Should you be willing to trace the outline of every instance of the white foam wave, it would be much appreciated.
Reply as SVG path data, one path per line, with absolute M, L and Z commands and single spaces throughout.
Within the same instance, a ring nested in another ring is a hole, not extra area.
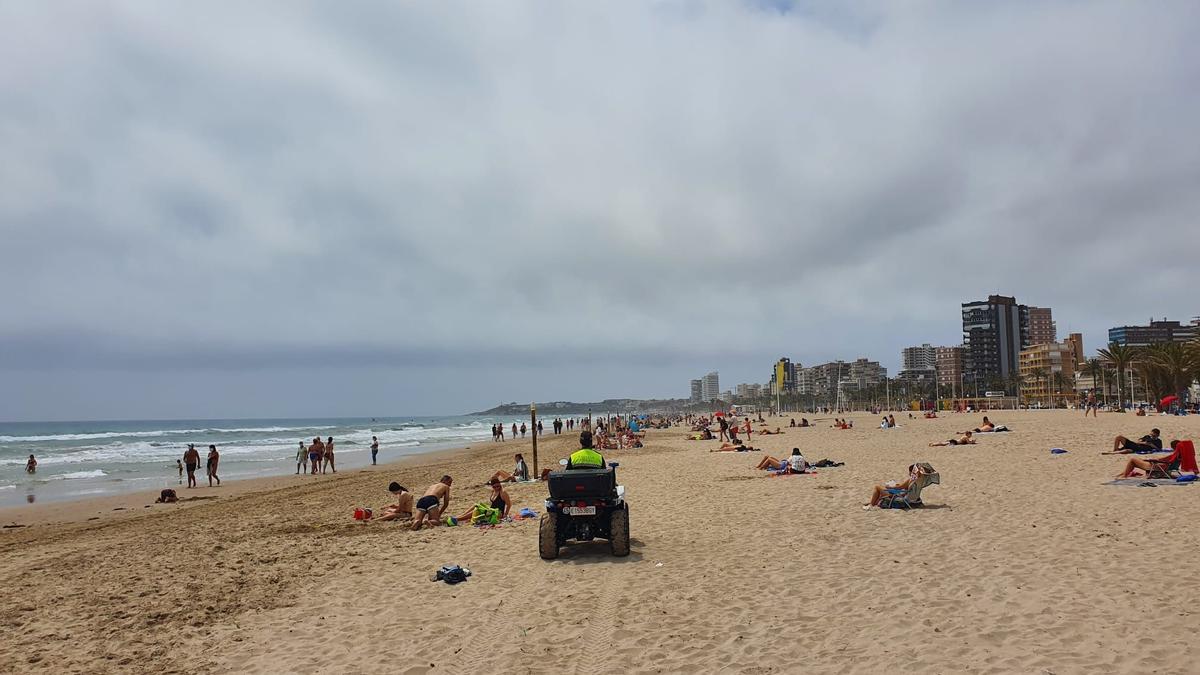
M 96 470 L 72 472 L 48 477 L 48 480 L 66 480 L 79 479 L 100 478 L 108 475 L 102 470 Z
M 21 436 L 0 436 L 0 443 L 23 443 L 34 442 L 94 440 L 120 438 L 155 438 L 174 435 L 192 435 L 218 433 L 275 433 L 291 431 L 303 431 L 336 429 L 340 427 L 327 426 L 271 427 L 222 428 L 185 429 L 171 429 L 136 431 L 108 431 L 68 434 L 56 434 Z

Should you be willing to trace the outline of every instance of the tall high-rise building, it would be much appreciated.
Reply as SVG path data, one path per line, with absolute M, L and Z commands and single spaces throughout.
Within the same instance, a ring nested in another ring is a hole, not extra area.
M 1054 403 L 1061 402 L 1064 398 L 1073 397 L 1077 359 L 1076 344 L 1069 340 L 1062 343 L 1044 343 L 1030 346 L 1019 353 L 1019 370 L 1022 377 L 1021 386 L 1021 394 L 1028 402 Z
M 799 364 L 793 364 L 788 358 L 784 357 L 779 359 L 774 365 L 770 382 L 772 394 L 777 393 L 785 394 L 796 391 L 796 374 Z
M 1197 337 L 1198 329 L 1196 324 L 1186 326 L 1177 321 L 1169 321 L 1165 319 L 1159 321 L 1151 320 L 1147 326 L 1124 326 L 1109 328 L 1108 337 L 1110 343 L 1114 342 L 1126 346 L 1147 346 L 1152 344 L 1172 342 L 1185 342 Z
M 1052 317 L 1052 310 L 1048 308 L 1035 307 L 1029 306 L 1028 310 L 1029 322 L 1029 344 L 1033 345 L 1053 343 L 1057 342 L 1056 325 Z
M 927 343 L 920 346 L 907 347 L 902 350 L 902 368 L 898 376 L 901 379 L 916 381 L 921 380 L 932 380 L 936 370 L 936 349 Z
M 690 381 L 690 400 L 694 402 L 698 402 L 703 400 L 703 381 L 700 379 L 694 379 Z
M 936 350 L 936 375 L 939 386 L 952 395 L 961 395 L 963 368 L 963 348 L 959 346 L 938 346 Z
M 715 371 L 707 374 L 702 378 L 702 394 L 701 399 L 705 402 L 709 402 L 717 400 L 721 398 L 718 373 Z
M 962 316 L 964 351 L 963 367 L 967 378 L 981 392 L 994 381 L 1006 379 L 1018 371 L 1018 358 L 1020 351 L 1029 345 L 1029 320 L 1028 307 L 1017 303 L 1014 297 L 992 295 L 985 301 L 962 303 Z

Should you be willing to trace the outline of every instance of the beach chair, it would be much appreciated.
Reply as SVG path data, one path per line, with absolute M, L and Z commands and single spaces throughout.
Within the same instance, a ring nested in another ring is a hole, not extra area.
M 1147 471 L 1147 479 L 1161 478 L 1166 479 L 1175 478 L 1181 472 L 1197 474 L 1197 469 L 1194 446 L 1192 440 L 1180 440 L 1172 453 L 1161 462 L 1155 462 L 1151 469 Z
M 887 509 L 892 508 L 910 509 L 924 506 L 921 498 L 922 490 L 930 485 L 940 484 L 940 476 L 930 464 L 926 463 L 917 463 L 918 478 L 907 489 L 897 488 L 889 488 L 881 497 L 878 507 Z

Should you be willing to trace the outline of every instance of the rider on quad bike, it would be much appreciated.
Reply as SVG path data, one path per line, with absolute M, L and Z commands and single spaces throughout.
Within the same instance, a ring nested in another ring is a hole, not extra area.
M 539 524 L 539 553 L 543 559 L 552 559 L 558 556 L 559 548 L 569 540 L 590 541 L 597 538 L 609 540 L 611 552 L 618 556 L 629 555 L 628 508 L 624 501 L 624 487 L 616 484 L 615 464 L 607 466 L 601 454 L 592 448 L 592 434 L 587 430 L 580 434 L 581 448 L 564 461 L 565 471 L 550 472 L 548 479 L 550 498 L 546 500 L 546 511 Z

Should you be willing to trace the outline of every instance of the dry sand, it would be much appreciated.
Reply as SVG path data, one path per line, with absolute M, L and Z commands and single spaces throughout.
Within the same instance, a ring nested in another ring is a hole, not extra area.
M 762 453 L 709 453 L 715 442 L 684 442 L 682 430 L 652 432 L 645 449 L 610 453 L 629 492 L 633 553 L 625 559 L 611 558 L 603 542 L 567 547 L 557 562 L 538 559 L 536 520 L 489 530 L 460 527 L 411 532 L 394 523 L 356 524 L 350 517 L 354 505 L 384 506 L 390 479 L 421 490 L 445 471 L 456 477 L 453 512 L 486 494 L 478 484 L 529 445 L 513 441 L 325 478 L 290 477 L 197 493 L 220 498 L 144 509 L 147 497 L 129 498 L 127 510 L 89 501 L 53 510 L 7 510 L 0 522 L 29 524 L 0 533 L 1 670 L 6 672 L 587 673 L 610 672 L 868 672 L 893 667 L 909 672 L 1197 672 L 1189 647 L 1194 638 L 1197 563 L 1194 553 L 1200 487 L 1125 488 L 1104 485 L 1125 459 L 1100 455 L 1116 433 L 1139 435 L 1158 425 L 1167 439 L 1200 436 L 1200 419 L 1103 414 L 1096 420 L 1069 411 L 996 412 L 991 418 L 1015 431 L 981 437 L 978 446 L 930 448 L 925 445 L 979 422 L 978 414 L 911 420 L 901 413 L 899 429 L 879 430 L 876 417 L 854 413 L 855 430 L 798 429 L 752 441 L 777 457 L 798 445 L 811 460 L 827 457 L 847 464 L 812 475 L 769 478 L 752 468 Z M 941 472 L 942 484 L 925 491 L 928 508 L 913 513 L 860 509 L 873 483 L 901 478 L 912 461 L 929 461 Z M 443 563 L 461 563 L 475 574 L 457 587 L 429 581 L 430 574 Z M 515 505 L 542 509 L 543 485 L 511 487 Z M 543 467 L 567 453 L 572 435 L 542 442 Z

